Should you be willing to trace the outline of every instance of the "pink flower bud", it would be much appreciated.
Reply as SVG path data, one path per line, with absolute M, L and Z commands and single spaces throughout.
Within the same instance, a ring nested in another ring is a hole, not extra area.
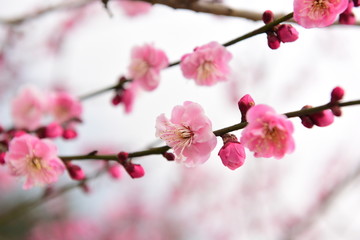
M 145 172 L 142 166 L 138 164 L 134 164 L 130 163 L 131 164 L 128 164 L 125 168 L 128 173 L 131 177 L 132 178 L 140 178 L 144 176 L 145 174 Z
M 349 25 L 354 25 L 356 23 L 356 19 L 354 13 L 352 12 L 349 13 L 345 12 L 339 15 L 339 22 L 340 24 Z
M 342 115 L 342 111 L 340 106 L 336 105 L 334 106 L 332 106 L 330 110 L 331 110 L 334 115 L 335 116 L 340 117 Z
M 309 116 L 305 115 L 306 116 L 300 116 L 301 121 L 302 125 L 306 127 L 307 128 L 312 128 L 314 126 L 314 122 L 312 120 Z
M 126 160 L 127 162 L 128 156 L 129 154 L 126 152 L 119 152 L 117 156 L 118 159 L 121 164 L 126 165 Z
M 301 122 L 303 126 L 305 126 L 307 128 L 312 128 L 314 125 L 314 123 L 312 119 L 307 115 L 302 115 L 304 116 L 300 116 L 300 118 L 302 122 Z M 312 108 L 313 107 L 309 105 L 305 105 L 302 109 L 303 110 Z
M 5 163 L 5 152 L 1 152 L 0 155 L 0 165 L 4 165 Z
M 360 0 L 353 0 L 354 7 L 356 7 L 360 6 Z
M 84 182 L 84 183 L 81 184 L 81 189 L 82 189 L 84 193 L 88 194 L 91 193 L 91 189 L 88 184 Z
M 268 10 L 264 12 L 262 16 L 262 19 L 265 24 L 267 24 L 273 21 L 274 19 L 274 15 L 272 11 Z
M 121 168 L 122 168 L 120 164 L 114 164 L 110 166 L 109 165 L 108 172 L 112 178 L 116 179 L 120 179 L 122 175 Z
M 51 138 L 56 138 L 62 136 L 63 132 L 63 128 L 62 127 L 59 123 L 55 122 L 54 122 L 50 124 L 45 128 L 45 133 L 46 137 Z
M 77 133 L 76 130 L 75 130 L 71 128 L 67 129 L 66 128 L 63 132 L 62 137 L 65 139 L 73 139 L 77 137 Z
M 326 110 L 310 115 L 309 116 L 316 126 L 323 127 L 328 126 L 333 123 L 334 119 L 334 116 L 331 110 Z
M 115 106 L 121 103 L 122 101 L 122 96 L 117 93 L 112 99 L 112 104 Z
M 241 121 L 244 122 L 246 121 L 246 114 L 249 109 L 255 105 L 255 103 L 251 96 L 249 94 L 245 94 L 238 102 L 238 106 L 240 111 L 242 115 Z
M 77 165 L 74 165 L 70 163 L 67 163 L 66 165 L 70 176 L 72 179 L 80 181 L 85 179 L 85 174 L 81 168 Z
M 278 28 L 276 32 L 280 41 L 284 43 L 289 42 L 293 42 L 297 40 L 298 38 L 299 33 L 298 32 L 292 25 L 288 24 L 281 24 Z
M 165 158 L 169 161 L 174 161 L 175 159 L 175 155 L 172 153 L 166 152 L 162 154 L 164 157 Z
M 218 154 L 219 155 L 221 159 L 223 164 L 227 167 L 232 170 L 234 170 L 238 168 L 244 164 L 245 159 L 246 155 L 245 154 L 245 150 L 243 146 L 240 142 L 232 140 L 228 140 L 227 143 L 224 137 L 224 144 L 222 148 L 220 150 Z M 231 137 L 227 139 L 233 139 Z M 232 136 L 234 136 L 236 140 L 236 138 L 233 134 Z
M 268 45 L 270 48 L 274 50 L 279 48 L 280 47 L 280 43 L 281 43 L 279 39 L 275 34 L 276 33 L 271 32 L 269 33 L 267 33 L 267 37 Z
M 344 89 L 340 87 L 336 87 L 332 90 L 331 95 L 331 103 L 333 103 L 337 102 L 343 98 L 345 93 Z

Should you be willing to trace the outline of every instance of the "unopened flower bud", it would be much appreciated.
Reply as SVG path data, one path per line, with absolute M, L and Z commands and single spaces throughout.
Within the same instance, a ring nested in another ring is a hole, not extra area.
M 112 104 L 115 106 L 121 103 L 122 101 L 122 96 L 117 93 L 112 99 Z
M 274 19 L 274 15 L 272 11 L 268 10 L 264 12 L 262 16 L 262 19 L 265 24 L 267 24 L 273 21 Z
M 245 122 L 246 120 L 246 114 L 249 109 L 255 105 L 255 103 L 251 96 L 249 94 L 245 94 L 238 102 L 238 106 L 242 116 L 241 119 L 242 122 Z
M 280 47 L 280 43 L 281 43 L 279 39 L 275 34 L 276 33 L 270 32 L 268 33 L 267 34 L 267 38 L 268 46 L 272 49 L 274 50 L 279 48 Z
M 353 0 L 354 7 L 356 7 L 360 6 L 360 0 Z
M 332 111 L 327 109 L 328 110 L 324 110 L 318 113 L 313 114 L 309 115 L 309 116 L 316 126 L 323 127 L 328 126 L 333 123 L 334 119 L 334 115 L 333 115 Z
M 83 182 L 81 185 L 81 189 L 82 189 L 84 193 L 89 194 L 91 193 L 91 189 L 87 183 Z
M 127 165 L 126 164 L 125 168 L 128 173 L 131 177 L 132 178 L 140 178 L 144 176 L 145 174 L 145 172 L 142 166 L 138 164 L 133 164 L 131 163 Z
M 75 130 L 71 128 L 67 128 L 69 129 L 65 129 L 63 132 L 62 137 L 65 139 L 73 139 L 77 137 L 77 133 L 76 130 Z
M 330 110 L 331 110 L 334 116 L 340 117 L 342 115 L 342 111 L 340 106 L 336 105 L 332 106 Z
M 59 123 L 55 122 L 54 122 L 50 124 L 45 128 L 45 136 L 49 138 L 56 138 L 62 136 L 63 132 L 63 128 L 62 127 Z
M 122 173 L 121 168 L 122 168 L 120 164 L 116 163 L 117 164 L 114 164 L 110 166 L 109 165 L 108 172 L 112 178 L 116 179 L 120 179 L 122 175 Z
M 331 95 L 331 103 L 335 103 L 341 100 L 344 96 L 345 92 L 343 88 L 339 87 L 336 87 L 332 90 Z
M 118 159 L 121 164 L 126 165 L 126 162 L 128 158 L 129 154 L 126 152 L 119 152 L 117 156 Z
M 174 161 L 175 159 L 175 155 L 174 154 L 169 152 L 166 152 L 162 154 L 164 158 L 165 158 L 169 161 Z
M 306 127 L 307 128 L 312 128 L 314 125 L 314 123 L 311 118 L 307 115 L 302 115 L 304 116 L 300 116 L 301 121 L 302 125 Z M 302 110 L 307 109 L 309 109 L 313 107 L 309 105 L 307 105 L 303 107 Z
M 77 165 L 73 165 L 72 163 L 67 163 L 66 165 L 70 176 L 72 179 L 80 181 L 85 179 L 85 174 L 81 168 Z
M 291 24 L 281 24 L 277 29 L 276 33 L 280 41 L 284 43 L 289 42 L 293 42 L 297 40 L 298 38 L 299 33 L 298 32 Z
M 342 12 L 339 16 L 339 22 L 340 24 L 351 25 L 355 24 L 356 22 L 355 16 L 352 10 L 354 6 L 354 2 L 352 1 L 350 1 L 347 7 L 344 12 Z
M 0 165 L 4 165 L 5 163 L 5 152 L 1 152 L 0 155 Z
M 245 154 L 245 150 L 243 146 L 237 139 L 235 135 L 229 134 L 225 134 L 223 137 L 224 144 L 222 148 L 220 150 L 218 154 L 220 157 L 224 166 L 228 167 L 229 169 L 234 170 L 238 168 L 244 164 L 245 159 L 246 155 Z

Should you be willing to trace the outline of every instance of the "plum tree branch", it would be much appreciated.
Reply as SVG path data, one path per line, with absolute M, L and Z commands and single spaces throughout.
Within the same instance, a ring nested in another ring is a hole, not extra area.
M 300 116 L 309 115 L 320 112 L 324 110 L 329 109 L 334 105 L 332 104 L 329 103 L 319 106 L 286 113 L 283 114 L 289 118 L 300 117 Z M 110 161 L 113 160 L 117 160 L 117 155 L 75 155 L 73 156 L 59 156 L 63 161 L 80 160 L 86 160 L 93 159 L 106 160 Z M 129 153 L 129 158 L 134 158 L 146 156 L 151 155 L 157 155 L 162 154 L 168 151 L 171 148 L 167 146 L 160 146 L 162 147 L 151 148 L 146 150 Z M 216 136 L 221 136 L 227 133 L 245 128 L 248 122 L 240 122 L 242 123 L 235 124 L 231 126 L 220 129 L 213 132 Z M 338 106 L 343 107 L 351 106 L 356 105 L 360 105 L 360 100 L 353 100 L 355 101 L 350 101 L 338 103 Z

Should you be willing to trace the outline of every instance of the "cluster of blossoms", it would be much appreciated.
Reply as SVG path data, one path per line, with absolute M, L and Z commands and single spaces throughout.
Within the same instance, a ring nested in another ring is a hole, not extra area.
M 20 90 L 13 100 L 12 105 L 12 116 L 14 124 L 14 129 L 26 131 L 36 131 L 40 137 L 44 137 L 55 138 L 61 136 L 66 139 L 70 139 L 76 137 L 76 132 L 74 129 L 74 123 L 81 121 L 82 106 L 79 100 L 65 91 L 58 91 L 47 94 L 44 94 L 39 90 L 31 85 Z M 48 125 L 42 128 L 42 121 L 47 115 L 51 115 L 53 121 Z
M 169 61 L 167 56 L 163 50 L 155 48 L 152 44 L 146 44 L 145 45 L 134 47 L 131 53 L 131 61 L 128 68 L 128 76 L 120 78 L 115 95 L 112 99 L 112 104 L 117 105 L 123 103 L 125 108 L 125 112 L 129 113 L 132 111 L 135 98 L 139 90 L 152 91 L 158 87 L 160 82 L 160 72 L 169 66 Z M 212 86 L 218 82 L 227 80 L 230 73 L 229 61 L 231 60 L 232 56 L 230 52 L 223 46 L 216 42 L 211 42 L 202 46 L 195 48 L 193 53 L 186 54 L 181 58 L 180 67 L 185 78 L 194 79 L 196 84 L 202 86 Z M 126 87 L 124 86 L 126 82 Z
M 243 165 L 246 157 L 245 148 L 247 148 L 254 153 L 254 157 L 262 157 L 267 158 L 274 157 L 278 159 L 283 158 L 285 155 L 293 152 L 295 148 L 295 143 L 292 136 L 294 129 L 292 122 L 284 115 L 276 113 L 272 107 L 262 104 L 256 104 L 250 95 L 246 95 L 239 100 L 238 104 L 242 117 L 241 123 L 247 123 L 241 134 L 240 142 L 234 134 L 226 134 L 222 135 L 224 144 L 218 153 L 224 165 L 233 170 Z M 193 167 L 203 163 L 209 159 L 211 152 L 215 147 L 216 143 L 216 137 L 213 132 L 211 126 L 211 122 L 205 115 L 203 110 L 199 104 L 191 102 L 186 102 L 181 106 L 175 106 L 170 119 L 166 118 L 163 113 L 157 118 L 156 125 L 156 136 L 164 140 L 168 146 L 172 148 L 175 156 L 164 154 L 165 158 L 176 161 L 189 167 Z M 344 97 L 344 90 L 340 87 L 335 87 L 331 93 L 331 99 L 329 103 L 330 109 L 311 114 L 300 115 L 300 117 L 304 126 L 309 128 L 315 125 L 323 127 L 329 125 L 334 121 L 334 116 L 341 116 L 341 110 L 338 103 Z
M 267 36 L 268 46 L 272 49 L 277 49 L 279 48 L 281 43 L 293 42 L 297 40 L 299 34 L 297 30 L 290 24 L 280 24 L 276 26 L 275 26 L 270 30 L 266 32 Z M 265 24 L 271 23 L 274 19 L 274 13 L 269 10 L 268 10 L 263 13 L 262 19 Z

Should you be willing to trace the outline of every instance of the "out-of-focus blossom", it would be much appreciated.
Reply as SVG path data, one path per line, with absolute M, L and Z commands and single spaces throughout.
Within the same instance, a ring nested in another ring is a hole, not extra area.
M 36 225 L 32 230 L 29 235 L 28 240 L 88 240 L 94 240 L 101 239 L 101 233 L 97 226 L 90 222 L 83 220 L 69 220 L 65 221 L 46 222 Z
M 194 52 L 184 55 L 181 59 L 180 66 L 183 74 L 186 78 L 195 80 L 196 84 L 206 86 L 210 86 L 215 84 L 220 81 L 226 81 L 230 72 L 229 62 L 232 58 L 232 54 L 223 46 L 216 42 L 211 42 L 207 44 L 200 47 L 195 48 Z
M 57 156 L 57 147 L 49 139 L 39 139 L 31 135 L 26 134 L 19 137 L 15 137 L 9 144 L 9 150 L 6 154 L 5 158 L 6 164 L 8 164 L 12 175 L 17 176 L 24 176 L 26 180 L 23 186 L 24 189 L 28 189 L 36 185 L 40 185 L 49 184 L 57 181 L 59 176 L 64 172 L 65 167 L 62 161 Z
M 45 127 L 45 136 L 48 138 L 56 138 L 62 136 L 63 132 L 63 128 L 62 127 L 59 123 L 55 122 L 51 123 Z
M 344 11 L 347 7 L 349 2 L 348 0 L 294 0 L 294 18 L 297 23 L 305 28 L 324 27 L 328 26 L 334 23 L 338 15 Z
M 119 0 L 121 1 L 117 1 L 118 3 L 122 8 L 124 12 L 127 16 L 132 17 L 148 13 L 151 10 L 152 6 L 150 3 L 140 1 L 126 0 Z
M 15 128 L 24 128 L 30 130 L 34 130 L 39 127 L 43 116 L 47 109 L 45 98 L 39 90 L 32 86 L 28 86 L 20 90 L 20 91 L 12 102 L 12 115 Z
M 139 90 L 139 84 L 138 84 L 134 82 L 128 88 L 123 91 L 122 96 L 122 101 L 124 105 L 124 108 L 126 113 L 130 113 L 133 109 L 135 99 Z
M 173 148 L 175 155 L 175 161 L 182 163 L 186 166 L 191 167 L 204 163 L 210 156 L 211 151 L 215 148 L 217 141 L 215 136 L 212 131 L 212 126 L 211 122 L 207 116 L 205 116 L 204 111 L 200 105 L 196 103 L 187 101 L 182 105 L 174 106 L 170 120 L 166 118 L 164 114 L 162 114 L 157 118 L 156 125 L 156 136 L 164 140 L 169 147 Z
M 75 97 L 64 91 L 54 92 L 50 97 L 50 105 L 49 109 L 51 113 L 54 117 L 56 122 L 63 123 L 72 119 L 79 119 L 81 118 L 82 110 L 82 106 L 79 100 L 75 98 Z
M 112 178 L 116 179 L 120 179 L 122 175 L 122 168 L 123 168 L 120 164 L 116 163 L 114 164 L 109 166 L 108 168 L 108 172 Z
M 132 48 L 131 58 L 131 62 L 129 68 L 129 78 L 133 79 L 133 81 L 138 83 L 144 90 L 151 91 L 158 87 L 160 80 L 160 71 L 168 66 L 169 62 L 165 52 L 152 46 L 151 44 L 145 44 L 145 45 Z
M 286 153 L 290 153 L 295 149 L 295 144 L 292 136 L 293 130 L 294 132 L 293 125 L 284 115 L 277 114 L 270 106 L 260 104 L 253 107 L 248 111 L 247 116 L 248 125 L 244 129 L 242 132 L 241 141 L 243 145 L 253 152 L 255 157 L 274 157 L 278 159 L 282 158 Z

